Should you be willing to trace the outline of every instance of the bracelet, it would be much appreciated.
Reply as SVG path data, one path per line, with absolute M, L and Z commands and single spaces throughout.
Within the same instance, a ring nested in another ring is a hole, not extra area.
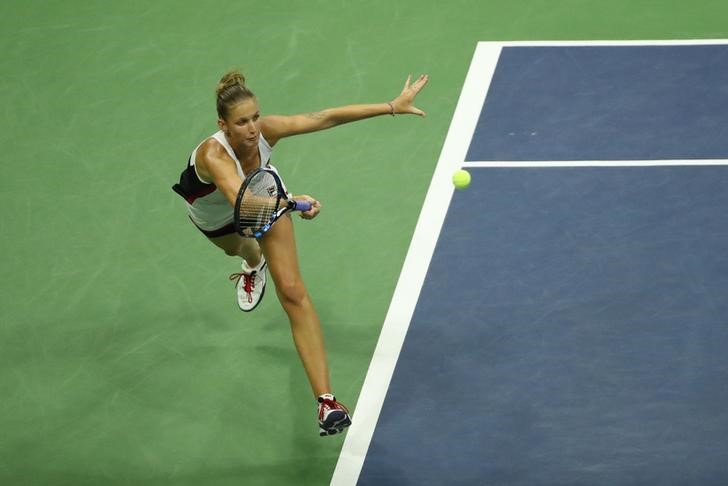
M 389 106 L 391 111 L 390 115 L 393 116 L 395 116 L 395 111 L 392 103 L 391 102 L 387 102 L 387 103 Z

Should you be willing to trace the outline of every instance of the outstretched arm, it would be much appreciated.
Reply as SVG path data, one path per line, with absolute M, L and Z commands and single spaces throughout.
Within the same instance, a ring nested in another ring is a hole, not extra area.
M 382 115 L 411 114 L 425 117 L 425 112 L 414 105 L 414 100 L 417 95 L 427 83 L 429 79 L 427 75 L 422 75 L 412 83 L 409 75 L 402 91 L 396 98 L 389 102 L 374 104 L 364 104 L 350 105 L 327 109 L 317 112 L 292 116 L 270 115 L 261 118 L 261 129 L 268 142 L 272 145 L 282 138 L 331 128 L 342 124 Z

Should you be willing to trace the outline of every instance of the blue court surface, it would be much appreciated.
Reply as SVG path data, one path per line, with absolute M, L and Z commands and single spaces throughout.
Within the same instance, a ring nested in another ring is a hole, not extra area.
M 728 345 L 728 231 L 724 220 L 728 210 L 728 167 L 671 167 L 667 168 L 473 169 L 475 191 L 458 192 L 454 197 L 387 395 L 360 479 L 361 485 L 488 484 L 724 484 L 728 474 L 728 354 L 724 351 Z
M 613 46 L 507 47 L 503 49 L 491 84 L 486 106 L 482 112 L 466 160 L 618 160 L 651 159 L 700 159 L 723 158 L 728 154 L 728 126 L 725 122 L 728 109 L 728 49 L 723 45 L 672 46 Z
M 506 46 L 499 53 L 492 77 L 462 162 L 474 177 L 469 190 L 454 191 L 399 354 L 357 481 L 361 485 L 728 485 L 728 200 L 728 102 L 728 45 L 568 46 Z M 578 161 L 617 161 L 602 166 Z M 469 76 L 482 76 L 474 67 Z

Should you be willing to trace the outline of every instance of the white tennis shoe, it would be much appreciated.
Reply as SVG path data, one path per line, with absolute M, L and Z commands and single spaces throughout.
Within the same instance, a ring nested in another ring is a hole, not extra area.
M 344 432 L 344 429 L 351 425 L 351 420 L 349 412 L 347 408 L 336 400 L 334 396 L 330 394 L 325 394 L 318 397 L 318 416 L 320 431 L 320 436 L 328 436 Z
M 261 300 L 264 294 L 266 283 L 266 272 L 267 264 L 265 259 L 261 254 L 261 260 L 255 268 L 250 268 L 244 259 L 241 264 L 242 272 L 230 274 L 229 280 L 236 280 L 237 301 L 239 308 L 245 312 L 249 312 L 255 309 Z

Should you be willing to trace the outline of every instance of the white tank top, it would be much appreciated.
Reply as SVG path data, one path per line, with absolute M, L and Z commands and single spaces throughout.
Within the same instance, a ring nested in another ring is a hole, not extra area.
M 201 178 L 195 165 L 197 152 L 203 141 L 192 152 L 189 163 L 194 169 L 196 175 L 201 183 L 210 185 L 211 192 L 195 199 L 192 203 L 187 203 L 188 214 L 194 223 L 203 230 L 212 231 L 223 227 L 233 222 L 233 208 L 219 189 L 213 187 L 212 183 Z M 225 137 L 224 133 L 220 130 L 211 136 L 223 146 L 228 154 L 236 163 L 236 170 L 243 181 L 245 177 L 241 164 L 232 148 Z M 261 133 L 258 146 L 260 157 L 260 167 L 265 167 L 269 165 L 272 149 Z

